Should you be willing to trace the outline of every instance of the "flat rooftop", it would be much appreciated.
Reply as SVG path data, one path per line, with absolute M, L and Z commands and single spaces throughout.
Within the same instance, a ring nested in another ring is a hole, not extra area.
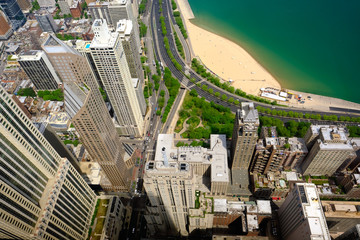
M 300 193 L 300 198 L 302 202 L 303 211 L 305 216 L 306 216 L 310 226 L 311 234 L 321 236 L 325 240 L 330 240 L 330 237 L 326 222 L 325 216 L 323 212 L 321 202 L 315 185 L 306 183 L 299 183 L 295 185 L 297 186 Z

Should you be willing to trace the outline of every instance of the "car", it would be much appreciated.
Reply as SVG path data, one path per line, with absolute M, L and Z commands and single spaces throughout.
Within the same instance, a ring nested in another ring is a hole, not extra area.
M 132 231 L 133 234 L 135 232 L 135 228 L 133 228 Z

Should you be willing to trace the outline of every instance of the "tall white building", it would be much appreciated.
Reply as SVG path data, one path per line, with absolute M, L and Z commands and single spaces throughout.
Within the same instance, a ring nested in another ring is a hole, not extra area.
M 185 147 L 175 148 L 173 145 L 173 134 L 160 134 L 158 137 L 155 156 L 155 160 L 146 163 L 144 179 L 144 186 L 151 204 L 148 210 L 151 214 L 145 216 L 149 227 L 154 228 L 153 231 L 163 231 L 167 230 L 173 233 L 179 232 L 183 236 L 188 235 L 188 218 L 190 209 L 194 208 L 199 209 L 200 206 L 196 206 L 196 201 L 199 202 L 199 197 L 196 192 L 200 191 L 215 197 L 225 196 L 229 182 L 229 172 L 227 162 L 226 135 L 211 135 L 211 144 L 210 149 L 199 147 Z
M 133 25 L 132 20 L 122 19 L 117 24 L 116 30 L 120 35 L 121 40 L 130 72 L 131 77 L 134 83 L 135 90 L 140 106 L 142 114 L 145 115 L 146 109 L 146 104 L 143 92 L 144 74 L 142 64 L 140 58 L 140 54 L 139 47 L 137 43 Z
M 315 184 L 305 183 L 297 183 L 287 197 L 285 201 L 281 206 L 278 212 L 279 216 L 282 236 L 284 240 L 331 240 L 330 236 L 320 200 Z
M 96 195 L 66 158 L 61 158 L 59 155 L 1 86 L 0 89 L 0 239 L 71 239 L 75 240 L 87 238 L 88 230 L 95 204 Z
M 140 43 L 139 28 L 136 17 L 138 17 L 134 13 L 133 6 L 132 8 L 131 0 L 111 0 L 106 2 L 104 1 L 98 1 L 89 3 L 88 7 L 93 19 L 105 19 L 110 28 L 116 29 L 116 26 L 119 20 L 126 19 L 130 19 L 132 22 L 134 27 L 135 39 L 138 46 L 140 49 Z
M 139 102 L 133 84 L 130 73 L 125 54 L 121 41 L 120 34 L 117 32 L 110 32 L 105 19 L 95 19 L 92 28 L 95 36 L 90 46 L 91 53 L 96 67 L 115 113 L 117 121 L 119 125 L 118 129 L 120 135 L 132 135 L 139 138 L 143 133 L 144 124 Z

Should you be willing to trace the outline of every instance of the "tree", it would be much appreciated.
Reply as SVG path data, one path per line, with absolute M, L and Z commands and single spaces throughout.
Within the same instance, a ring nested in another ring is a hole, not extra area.
M 190 96 L 197 97 L 198 95 L 197 91 L 194 89 L 193 88 L 190 92 Z
M 213 94 L 214 90 L 212 88 L 208 88 L 208 92 L 211 94 Z
M 231 96 L 228 100 L 229 103 L 233 103 L 234 102 L 234 98 L 232 97 Z
M 226 94 L 223 94 L 221 97 L 221 98 L 224 102 L 227 98 Z
M 140 25 L 139 23 L 140 34 L 140 37 L 145 37 L 147 32 L 147 27 L 140 19 L 139 21 Z
M 36 95 L 35 91 L 31 88 L 22 88 L 18 90 L 17 95 L 24 96 L 36 97 Z
M 40 6 L 37 0 L 36 0 L 32 2 L 32 10 L 31 8 L 32 12 L 34 10 L 39 10 L 40 8 Z
M 157 116 L 160 116 L 161 114 L 161 110 L 157 110 L 156 113 Z
M 240 102 L 237 100 L 235 100 L 234 103 L 235 105 L 239 105 Z
M 163 97 L 165 96 L 165 90 L 161 90 L 160 92 L 160 96 Z

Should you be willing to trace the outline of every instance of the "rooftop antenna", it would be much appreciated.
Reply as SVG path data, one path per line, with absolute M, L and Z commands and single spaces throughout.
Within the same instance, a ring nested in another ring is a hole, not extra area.
M 163 160 L 163 162 L 165 167 L 168 167 L 168 160 L 166 154 L 166 149 L 164 146 L 162 149 L 162 154 L 164 162 Z

